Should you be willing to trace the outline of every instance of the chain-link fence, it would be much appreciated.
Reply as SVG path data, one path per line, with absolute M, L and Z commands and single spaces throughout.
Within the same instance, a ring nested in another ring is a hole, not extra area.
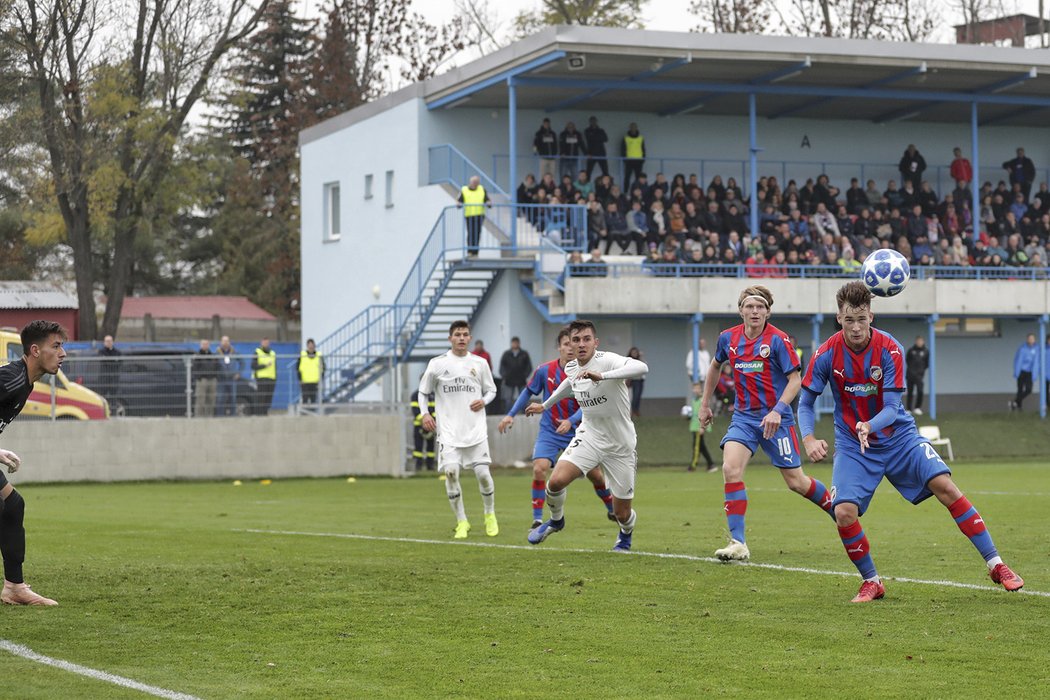
M 281 412 L 324 413 L 318 389 L 326 370 L 324 357 L 318 362 L 306 361 L 298 355 L 276 354 L 271 369 L 259 368 L 255 355 L 236 353 L 199 354 L 193 350 L 179 351 L 164 347 L 154 352 L 142 351 L 102 357 L 92 350 L 72 351 L 63 363 L 65 382 L 57 381 L 53 401 L 58 408 L 71 401 L 90 402 L 90 392 L 106 400 L 111 417 L 210 417 L 265 415 Z M 75 399 L 67 396 L 66 386 L 76 385 L 88 390 Z M 43 396 L 41 401 L 52 402 L 51 397 Z

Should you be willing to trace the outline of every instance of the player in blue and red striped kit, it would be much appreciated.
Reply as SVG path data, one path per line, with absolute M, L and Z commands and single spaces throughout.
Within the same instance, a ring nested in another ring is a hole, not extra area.
M 803 394 L 800 402 L 799 421 L 807 454 L 816 463 L 827 456 L 827 442 L 814 437 L 814 402 L 830 381 L 835 405 L 835 447 L 832 491 L 834 514 L 845 550 L 864 580 L 853 602 L 867 602 L 884 597 L 885 590 L 872 561 L 868 540 L 859 521 L 884 475 L 903 497 L 915 504 L 935 495 L 988 564 L 990 578 L 1010 592 L 1020 589 L 1024 582 L 1000 558 L 982 517 L 951 479 L 950 470 L 927 441 L 919 435 L 912 417 L 900 402 L 905 386 L 903 347 L 890 335 L 872 327 L 871 294 L 864 284 L 856 280 L 841 287 L 837 295 L 838 321 L 843 329 L 826 341 L 812 358 L 803 381 Z
M 735 404 L 730 426 L 721 442 L 724 455 L 723 468 L 725 500 L 724 506 L 731 538 L 727 547 L 716 550 L 715 555 L 722 560 L 748 560 L 750 553 L 745 538 L 744 520 L 747 507 L 747 495 L 742 475 L 750 459 L 760 445 L 779 469 L 789 489 L 805 497 L 828 513 L 832 504 L 827 490 L 821 482 L 806 475 L 802 470 L 798 437 L 791 405 L 801 386 L 799 359 L 787 334 L 768 323 L 773 303 L 772 293 L 765 286 L 753 285 L 742 291 L 738 300 L 738 307 L 743 323 L 721 332 L 707 376 L 701 410 L 701 423 L 706 426 L 712 421 L 711 401 L 725 362 L 731 363 L 735 384 Z
M 548 476 L 559 455 L 571 441 L 582 418 L 582 414 L 575 399 L 570 397 L 555 404 L 547 414 L 542 416 L 533 454 L 532 508 L 533 518 L 532 529 L 541 525 Z M 515 416 L 525 408 L 532 396 L 541 396 L 544 401 L 557 389 L 566 377 L 564 366 L 575 357 L 575 349 L 571 341 L 568 328 L 563 328 L 557 337 L 559 359 L 548 362 L 536 368 L 528 384 L 506 416 L 499 423 L 498 429 L 501 434 L 512 428 Z M 608 519 L 614 520 L 612 497 L 600 466 L 586 473 L 597 495 L 605 505 Z

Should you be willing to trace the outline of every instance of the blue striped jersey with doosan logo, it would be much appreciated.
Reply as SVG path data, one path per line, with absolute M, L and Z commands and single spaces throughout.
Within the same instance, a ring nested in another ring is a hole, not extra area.
M 545 402 L 566 378 L 565 370 L 557 359 L 543 364 L 536 368 L 525 389 L 518 397 L 507 415 L 514 416 L 523 410 L 532 396 L 540 396 Z M 560 441 L 567 442 L 574 434 L 575 426 L 578 426 L 582 417 L 577 401 L 571 397 L 558 402 L 541 416 L 539 433 L 554 436 Z M 564 419 L 572 419 L 574 429 L 563 435 L 556 434 L 556 429 Z
M 735 410 L 741 417 L 762 418 L 775 407 L 787 384 L 790 373 L 800 369 L 799 359 L 787 335 L 775 326 L 767 323 L 758 337 L 752 340 L 746 337 L 744 324 L 737 325 L 722 332 L 719 337 L 714 359 L 720 363 L 731 362 L 735 383 L 736 397 Z M 794 425 L 793 412 L 788 411 L 782 418 L 782 425 Z
M 835 405 L 834 418 L 836 437 L 836 449 L 859 450 L 859 441 L 854 429 L 858 422 L 868 422 L 883 409 L 885 392 L 904 392 L 905 376 L 902 345 L 888 333 L 872 328 L 872 337 L 864 349 L 855 352 L 848 346 L 841 331 L 830 337 L 818 350 L 809 365 L 803 379 L 803 389 L 819 395 L 830 381 Z M 889 449 L 900 439 L 916 436 L 915 421 L 902 404 L 898 406 L 893 422 L 884 429 L 868 436 L 869 448 L 874 451 Z

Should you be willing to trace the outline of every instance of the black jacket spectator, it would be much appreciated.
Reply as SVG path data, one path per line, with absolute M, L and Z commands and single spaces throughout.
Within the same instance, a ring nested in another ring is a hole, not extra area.
M 558 156 L 558 151 L 559 147 L 557 134 L 551 129 L 549 120 L 545 119 L 541 127 L 534 136 L 533 147 L 536 154 L 543 158 L 554 158 Z
M 1009 178 L 1011 185 L 1015 184 L 1019 184 L 1027 202 L 1032 184 L 1035 178 L 1035 170 L 1033 161 L 1025 156 L 1024 148 L 1017 148 L 1017 157 L 1003 163 L 1003 168 L 1009 172 Z
M 559 137 L 560 151 L 560 155 L 564 157 L 577 157 L 586 155 L 586 149 L 582 134 L 580 134 L 570 122 L 566 129 L 562 131 Z
M 898 169 L 903 179 L 911 182 L 916 191 L 920 190 L 922 179 L 922 175 L 927 166 L 925 160 L 921 154 L 913 144 L 909 144 L 900 161 Z
M 858 181 L 855 177 L 851 182 L 851 186 L 846 193 L 846 203 L 848 212 L 855 215 L 860 213 L 860 209 L 867 207 L 871 204 L 864 189 L 861 188 Z
M 525 386 L 533 369 L 530 357 L 527 351 L 520 348 L 520 342 L 517 337 L 511 339 L 511 348 L 504 352 L 501 358 L 499 366 L 499 374 L 504 386 L 521 388 Z
M 728 235 L 731 231 L 735 231 L 740 234 L 750 233 L 749 224 L 743 214 L 739 212 L 735 204 L 731 204 L 728 213 L 723 217 L 722 228 L 721 232 Z
M 593 157 L 602 157 L 606 156 L 606 147 L 605 145 L 608 141 L 608 137 L 604 129 L 597 125 L 596 119 L 584 130 L 585 146 L 587 154 Z

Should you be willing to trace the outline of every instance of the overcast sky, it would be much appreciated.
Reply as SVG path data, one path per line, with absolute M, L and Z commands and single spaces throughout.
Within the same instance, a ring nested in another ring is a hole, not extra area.
M 649 0 L 644 11 L 644 26 L 649 29 L 673 31 L 684 31 L 697 25 L 696 17 L 689 12 L 690 0 Z M 934 38 L 940 42 L 954 42 L 952 25 L 961 23 L 961 13 L 957 10 L 961 0 L 935 0 L 942 8 L 945 19 Z M 446 20 L 455 15 L 456 9 L 452 0 L 417 0 L 414 4 L 416 10 L 433 21 Z M 490 0 L 490 5 L 498 8 L 498 14 L 506 28 L 514 17 L 520 10 L 539 7 L 539 0 Z M 1038 0 L 1000 0 L 1007 14 L 1023 13 L 1038 15 Z
M 698 24 L 697 18 L 689 12 L 690 0 L 648 0 L 643 13 L 643 24 L 646 29 L 672 31 L 688 31 Z M 510 33 L 513 19 L 521 10 L 540 7 L 540 0 L 488 0 L 489 7 L 493 9 L 498 24 L 497 37 L 504 41 Z M 943 18 L 932 38 L 934 42 L 954 43 L 954 32 L 951 26 L 963 22 L 959 7 L 962 0 L 931 0 L 940 6 Z M 453 0 L 413 0 L 412 9 L 436 24 L 447 22 L 458 13 Z M 1021 13 L 1038 15 L 1039 0 L 991 0 L 1002 5 L 1004 15 Z M 318 8 L 327 4 L 325 0 L 303 0 L 303 12 L 308 16 L 318 16 Z M 460 55 L 455 60 L 455 65 L 463 65 L 474 59 L 475 55 Z M 392 90 L 401 86 L 399 76 L 391 75 L 387 89 Z M 777 0 L 786 6 L 789 0 Z M 1046 5 L 1050 8 L 1050 0 L 1046 0 Z

